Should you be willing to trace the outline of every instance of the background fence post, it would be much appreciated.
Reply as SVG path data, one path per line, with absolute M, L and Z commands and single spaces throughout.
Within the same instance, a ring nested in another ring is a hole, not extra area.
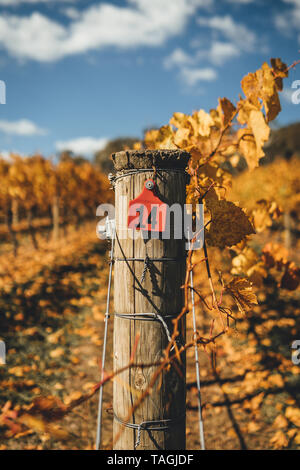
M 174 150 L 125 151 L 114 154 L 113 159 L 117 175 L 126 175 L 115 180 L 116 218 L 116 230 L 119 238 L 116 242 L 115 249 L 114 288 L 114 305 L 115 313 L 126 314 L 159 312 L 162 316 L 179 314 L 183 305 L 183 286 L 186 267 L 185 260 L 185 243 L 184 236 L 178 240 L 174 239 L 173 224 L 171 220 L 171 239 L 165 240 L 161 239 L 135 240 L 121 236 L 127 226 L 127 211 L 129 202 L 140 194 L 147 179 L 155 179 L 160 198 L 170 206 L 176 202 L 183 208 L 186 195 L 186 175 L 184 171 L 190 155 L 186 152 Z M 128 422 L 137 425 L 146 421 L 169 419 L 174 420 L 167 429 L 158 431 L 132 429 L 123 425 L 119 420 L 125 420 L 137 399 L 147 388 L 156 368 L 132 368 L 117 376 L 114 381 L 113 396 L 114 422 L 114 440 L 119 436 L 114 445 L 114 449 L 133 450 L 140 436 L 140 442 L 136 450 L 174 449 L 185 449 L 185 409 L 186 405 L 185 374 L 185 357 L 182 357 L 182 364 L 177 363 L 177 369 L 173 366 L 160 377 L 151 393 L 131 416 Z M 135 355 L 135 363 L 147 364 L 159 361 L 168 342 L 165 329 L 161 321 L 132 320 L 114 316 L 114 370 L 118 370 L 129 363 L 137 336 L 139 340 Z M 144 260 L 147 254 L 151 258 L 176 258 L 176 261 L 156 261 L 152 263 L 152 268 L 146 272 L 144 283 L 140 283 L 144 267 L 144 261 L 120 261 L 119 258 L 140 258 Z M 180 329 L 183 340 L 185 339 L 185 319 L 181 320 Z M 157 168 L 156 174 L 151 171 L 134 172 L 135 169 L 148 169 Z M 168 319 L 167 324 L 172 334 L 173 328 L 172 320 Z M 128 199 L 124 205 L 124 195 Z

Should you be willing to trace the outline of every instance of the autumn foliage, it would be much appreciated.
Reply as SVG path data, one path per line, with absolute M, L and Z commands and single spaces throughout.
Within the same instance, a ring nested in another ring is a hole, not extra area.
M 54 237 L 58 239 L 59 224 L 79 223 L 86 218 L 94 217 L 98 205 L 109 197 L 108 189 L 109 183 L 100 170 L 87 161 L 79 164 L 71 158 L 63 160 L 55 165 L 51 160 L 38 155 L 23 158 L 12 153 L 9 160 L 0 159 L 0 215 L 5 222 L 15 246 L 16 254 L 18 245 L 13 225 L 17 224 L 21 219 L 26 220 L 33 239 L 34 245 L 38 248 L 34 233 L 33 224 L 34 219 L 41 219 L 47 217 L 52 220 Z
M 300 313 L 297 303 L 300 274 L 291 225 L 297 222 L 300 209 L 299 189 L 300 173 L 299 161 L 294 158 L 289 162 L 279 159 L 267 166 L 259 166 L 270 134 L 270 123 L 281 111 L 279 96 L 289 69 L 280 59 L 271 59 L 270 65 L 266 63 L 254 73 L 250 73 L 240 81 L 243 95 L 234 103 L 225 98 L 219 99 L 218 106 L 209 112 L 199 110 L 190 115 L 175 112 L 166 126 L 146 132 L 144 141 L 135 145 L 152 149 L 183 149 L 191 153 L 188 169 L 190 182 L 187 188 L 187 202 L 195 204 L 203 201 L 205 209 L 205 240 L 204 253 L 189 253 L 187 269 L 194 272 L 196 305 L 199 328 L 197 339 L 201 352 L 201 379 L 204 387 L 203 406 L 209 447 L 245 448 L 248 440 L 254 448 L 284 448 L 300 446 L 300 416 L 297 404 L 299 385 L 299 367 L 291 362 L 290 343 L 298 337 Z M 99 332 L 92 321 L 100 319 L 102 328 L 107 272 L 99 242 L 92 242 L 91 227 L 82 226 L 78 235 L 71 233 L 62 245 L 48 245 L 43 239 L 38 250 L 21 249 L 19 257 L 1 255 L 0 286 L 2 307 L 6 313 L 4 325 L 9 335 L 20 334 L 15 344 L 22 345 L 27 334 L 39 341 L 45 357 L 29 352 L 34 359 L 32 366 L 23 366 L 18 358 L 4 374 L 0 383 L 10 391 L 0 413 L 0 425 L 5 443 L 34 432 L 44 437 L 38 447 L 47 446 L 52 438 L 56 442 L 73 442 L 74 438 L 60 422 L 82 406 L 92 402 L 94 407 L 89 419 L 88 438 L 76 443 L 77 448 L 92 448 L 95 428 L 97 379 L 99 372 L 97 357 L 101 343 Z M 54 220 L 58 210 L 60 224 L 65 219 L 75 222 L 94 212 L 94 206 L 112 197 L 103 175 L 89 164 L 77 165 L 71 160 L 55 165 L 39 156 L 23 159 L 15 155 L 10 163 L 0 160 L 0 208 L 7 221 L 16 203 L 20 214 L 34 214 L 42 217 L 49 213 Z M 188 294 L 182 314 L 187 316 L 187 341 L 184 348 L 171 353 L 171 343 L 160 365 L 162 369 L 178 359 L 183 350 L 187 356 L 188 421 L 187 434 L 191 449 L 200 445 L 195 437 L 197 424 L 195 376 L 190 371 L 194 364 L 192 347 L 195 343 L 190 315 L 191 306 Z M 83 365 L 82 384 L 68 379 L 68 388 L 64 389 L 63 378 L 55 375 L 58 371 L 77 370 L 82 359 L 72 351 L 72 341 L 78 341 L 79 336 L 89 347 L 93 342 L 95 355 L 92 369 L 88 357 Z M 246 162 L 247 170 L 233 177 L 241 161 Z M 108 387 L 114 374 L 106 372 L 105 383 Z M 29 391 L 24 400 L 18 394 L 21 387 Z M 111 447 L 111 437 L 106 430 L 105 447 Z M 54 377 L 49 390 L 45 384 L 47 376 Z M 187 294 L 191 290 L 188 277 L 183 288 Z M 74 324 L 76 315 L 82 315 L 83 324 Z M 81 409 L 80 427 L 87 413 Z M 93 381 L 84 374 L 91 368 Z M 105 398 L 109 409 L 110 395 Z
M 242 206 L 229 200 L 232 183 L 232 174 L 227 169 L 236 166 L 241 157 L 245 159 L 250 172 L 257 168 L 261 159 L 265 156 L 264 147 L 270 136 L 269 123 L 277 117 L 281 110 L 279 94 L 283 89 L 283 79 L 288 76 L 288 67 L 279 58 L 271 60 L 270 66 L 265 62 L 259 70 L 244 77 L 241 82 L 243 94 L 235 104 L 225 98 L 219 99 L 218 107 L 208 113 L 203 110 L 196 111 L 191 115 L 175 112 L 168 124 L 157 130 L 151 130 L 146 133 L 144 145 L 149 149 L 168 148 L 179 148 L 189 151 L 192 157 L 189 163 L 189 170 L 191 181 L 187 191 L 187 201 L 196 203 L 204 200 L 207 216 L 209 223 L 205 231 L 207 245 L 221 249 L 230 248 L 234 254 L 232 272 L 237 275 L 246 274 L 247 278 L 243 280 L 233 278 L 230 282 L 232 293 L 232 286 L 241 293 L 247 280 L 259 282 L 268 275 L 268 267 L 264 264 L 263 259 L 253 253 L 247 242 L 251 241 L 250 235 L 263 230 L 281 215 L 283 209 L 298 207 L 299 189 L 298 173 L 285 169 L 286 179 L 279 193 L 274 180 L 282 181 L 282 165 L 274 166 L 275 174 L 266 167 L 258 185 L 256 178 L 243 173 L 243 182 L 236 193 L 241 203 L 245 202 L 245 188 L 250 186 L 252 207 Z M 280 286 L 290 289 L 296 288 L 300 281 L 300 273 L 294 264 L 284 263 L 284 279 Z M 247 259 L 247 269 L 238 269 L 238 259 Z M 254 193 L 261 194 L 261 200 L 252 198 Z M 239 198 L 239 189 L 243 196 Z

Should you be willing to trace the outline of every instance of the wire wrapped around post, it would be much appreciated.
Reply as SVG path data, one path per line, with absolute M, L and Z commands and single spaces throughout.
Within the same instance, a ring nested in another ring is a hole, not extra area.
M 127 236 L 127 215 L 129 202 L 141 194 L 147 180 L 154 181 L 159 198 L 170 207 L 175 203 L 182 208 L 182 229 L 183 227 L 183 210 L 185 202 L 187 176 L 185 171 L 190 155 L 182 151 L 125 151 L 112 155 L 117 175 L 111 179 L 114 185 L 116 202 L 116 231 L 118 235 L 115 246 L 114 281 L 114 370 L 119 370 L 128 364 L 134 353 L 134 364 L 155 364 L 160 361 L 173 333 L 173 325 L 172 318 L 180 312 L 184 303 L 182 286 L 184 282 L 186 267 L 186 254 L 184 232 L 179 240 L 174 237 L 174 219 L 171 220 L 170 239 L 164 239 L 160 234 L 146 238 L 142 236 L 133 239 Z M 144 367 L 132 367 L 119 374 L 114 380 L 113 401 L 114 423 L 114 449 L 133 450 L 185 449 L 185 409 L 186 403 L 185 368 L 185 355 L 181 354 L 181 360 L 172 365 L 158 377 L 149 394 L 142 400 L 138 407 L 134 406 L 149 387 L 158 366 Z M 175 339 L 180 344 L 185 343 L 185 317 L 179 321 L 179 337 Z M 150 322 L 149 311 L 153 317 Z

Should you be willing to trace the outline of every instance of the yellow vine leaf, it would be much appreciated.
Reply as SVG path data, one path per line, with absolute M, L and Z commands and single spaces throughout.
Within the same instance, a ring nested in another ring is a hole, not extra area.
M 136 150 L 141 150 L 142 148 L 142 142 L 138 141 L 133 144 L 133 149 Z
M 258 262 L 258 263 L 251 267 L 247 272 L 247 276 L 249 279 L 254 285 L 258 287 L 262 287 L 263 283 L 263 280 L 267 277 L 268 273 L 265 267 L 263 262 Z
M 269 211 L 269 205 L 268 201 L 264 200 L 259 200 L 261 201 L 257 201 L 257 208 L 252 211 L 253 218 L 254 220 L 254 224 L 256 232 L 259 233 L 263 231 L 268 227 L 272 226 L 272 219 L 271 215 Z
M 63 440 L 69 438 L 69 433 L 65 430 L 60 427 L 56 424 L 48 422 L 39 416 L 32 416 L 28 414 L 24 414 L 19 418 L 19 422 L 37 433 L 43 434 L 46 433 L 52 435 L 54 438 Z
M 226 291 L 234 300 L 240 312 L 244 314 L 254 306 L 258 304 L 256 296 L 252 291 L 252 285 L 248 279 L 244 278 L 233 278 L 225 287 Z
M 185 126 L 188 120 L 189 116 L 188 116 L 183 113 L 179 112 L 175 112 L 170 120 L 170 125 L 172 125 L 176 127 L 177 128 L 181 128 L 179 127 Z
M 264 116 L 262 112 L 258 110 L 251 110 L 249 117 L 249 125 L 253 132 L 257 148 L 257 154 L 258 160 L 265 155 L 262 148 L 265 143 L 269 138 L 270 133 L 270 129 L 265 120 Z
M 248 124 L 250 113 L 253 109 L 255 111 L 260 110 L 260 106 L 256 107 L 253 103 L 248 100 L 240 100 L 238 107 L 239 113 L 238 111 L 237 119 L 240 124 L 245 125 L 243 124 Z M 240 129 L 240 131 L 244 130 L 248 130 L 246 129 Z
M 260 91 L 259 95 L 263 103 L 266 113 L 266 118 L 268 122 L 274 120 L 281 110 L 280 102 L 274 77 L 272 70 L 267 63 L 264 63 L 260 69 L 256 73 L 258 79 L 258 83 Z
M 280 449 L 288 446 L 288 439 L 284 433 L 283 431 L 279 430 L 279 432 L 278 430 L 272 438 L 271 437 L 270 443 L 273 444 L 275 450 L 276 449 Z
M 243 249 L 239 254 L 232 259 L 232 268 L 231 273 L 235 275 L 239 275 L 243 273 L 247 275 L 247 271 L 253 267 L 258 261 L 258 257 L 255 251 L 250 247 L 247 246 L 243 248 Z
M 203 137 L 209 137 L 211 129 L 211 128 L 214 124 L 214 121 L 210 115 L 203 110 L 201 109 L 200 111 L 196 113 L 198 128 L 198 133 Z
M 175 145 L 181 148 L 186 148 L 189 144 L 190 129 L 188 128 L 179 128 L 175 133 L 174 137 L 174 141 Z
M 223 126 L 224 121 L 222 118 L 220 111 L 220 103 L 217 109 L 211 109 L 210 111 L 210 115 L 214 122 L 214 126 L 219 129 L 220 128 Z
M 232 202 L 210 198 L 206 200 L 206 207 L 210 210 L 212 222 L 209 227 L 209 231 L 207 233 L 207 241 L 209 245 L 221 247 L 219 248 L 229 247 L 237 244 L 248 235 L 256 233 L 249 219 L 243 210 Z
M 245 128 L 239 129 L 237 136 L 239 144 L 239 150 L 246 160 L 250 171 L 251 170 L 258 166 L 259 161 L 265 154 L 263 150 L 263 147 L 269 137 L 270 129 L 265 120 L 263 113 L 259 110 L 255 109 L 254 106 L 248 103 L 244 103 L 242 108 L 240 110 L 238 117 L 239 122 L 243 124 L 247 122 L 250 128 Z
M 288 250 L 283 246 L 279 244 L 267 243 L 264 247 L 262 251 L 262 259 L 266 267 L 270 269 L 276 265 L 277 269 L 281 269 L 285 264 L 286 266 L 288 255 Z
M 268 122 L 269 122 L 275 119 L 280 112 L 281 111 L 281 107 L 279 97 L 277 91 L 265 102 L 266 115 Z
M 295 407 L 289 406 L 288 406 L 285 411 L 285 415 L 288 420 L 292 422 L 295 426 L 300 427 L 300 409 Z
M 257 433 L 257 431 L 259 431 L 261 429 L 261 425 L 254 421 L 250 421 L 248 424 L 247 428 L 248 432 L 248 433 L 253 434 Z
M 259 95 L 259 86 L 257 77 L 256 73 L 250 73 L 244 77 L 241 81 L 241 87 L 245 95 L 248 99 L 255 107 L 260 108 Z
M 33 430 L 38 433 L 45 433 L 47 429 L 46 424 L 46 422 L 42 419 L 38 417 L 29 415 L 30 414 L 24 414 L 19 418 L 19 422 L 23 424 L 27 427 Z
M 239 143 L 239 151 L 244 157 L 247 163 L 249 170 L 252 170 L 259 165 L 258 164 L 259 159 L 257 155 L 257 148 L 254 136 L 251 131 L 252 130 L 245 128 L 247 129 L 240 129 L 237 134 Z
M 218 107 L 222 112 L 221 116 L 223 127 L 225 127 L 230 123 L 233 118 L 236 111 L 236 109 L 234 105 L 225 97 L 226 98 L 219 99 L 219 107 Z
M 151 130 L 146 133 L 145 138 L 145 143 L 148 149 L 173 149 L 178 148 L 174 145 L 173 138 L 174 140 L 173 129 L 169 124 L 158 129 Z
M 273 68 L 273 73 L 275 77 L 275 83 L 277 87 L 278 91 L 282 91 L 283 87 L 283 80 L 281 79 L 288 77 L 288 69 L 286 64 L 282 62 L 280 58 L 272 58 L 271 60 L 272 70 Z
M 61 419 L 64 415 L 66 411 L 66 406 L 57 397 L 49 396 L 45 397 L 41 396 L 34 399 L 34 400 L 28 409 L 30 415 L 40 415 L 44 417 L 48 421 L 57 419 Z
M 273 426 L 278 429 L 284 429 L 288 427 L 288 422 L 285 416 L 283 415 L 278 415 L 273 423 Z
M 235 275 L 245 275 L 256 287 L 261 287 L 263 283 L 263 279 L 267 277 L 267 271 L 265 266 L 263 262 L 258 260 L 258 256 L 252 248 L 246 246 L 237 256 L 232 259 L 232 266 L 231 273 Z
M 259 69 L 254 73 L 250 73 L 242 79 L 241 86 L 247 99 L 253 105 L 260 110 L 262 103 L 265 109 L 266 118 L 267 122 L 274 120 L 281 110 L 280 102 L 278 92 L 282 90 L 282 78 L 287 77 L 288 73 L 286 65 L 279 59 L 271 59 L 271 64 L 272 68 L 265 62 L 260 69 Z

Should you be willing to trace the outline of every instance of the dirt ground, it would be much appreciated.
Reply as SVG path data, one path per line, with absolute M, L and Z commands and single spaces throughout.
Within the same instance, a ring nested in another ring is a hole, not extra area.
M 46 250 L 36 258 L 31 249 L 24 247 L 24 254 L 17 267 L 11 265 L 12 273 L 7 277 L 8 264 L 15 262 L 8 259 L 1 273 L 1 309 L 5 314 L 0 333 L 8 345 L 7 364 L 0 367 L 0 411 L 7 403 L 19 415 L 30 406 L 33 399 L 40 396 L 56 396 L 66 403 L 85 394 L 99 380 L 108 269 L 106 245 L 100 241 L 96 243 L 85 227 L 82 232 L 70 234 L 68 248 L 56 247 Z M 217 350 L 217 368 L 213 371 L 211 365 L 211 350 L 200 351 L 202 394 L 206 449 L 299 449 L 299 404 L 300 392 L 299 367 L 292 364 L 290 345 L 299 332 L 299 296 L 277 294 L 273 285 L 266 285 L 265 294 L 260 295 L 260 303 L 246 319 L 238 318 L 236 326 L 227 337 L 220 340 Z M 14 434 L 0 417 L 0 449 L 93 449 L 95 444 L 98 398 L 98 392 L 58 422 L 65 434 L 62 439 L 59 434 L 34 428 Z M 187 449 L 199 449 L 197 394 L 195 379 L 194 353 L 192 349 L 187 352 Z M 112 383 L 107 383 L 104 391 L 103 448 L 110 449 L 112 437 Z M 197 314 L 200 330 L 208 331 L 211 315 L 198 307 Z M 112 319 L 110 322 L 106 371 L 112 369 Z M 187 337 L 192 337 L 191 318 L 187 318 Z M 36 266 L 35 272 L 28 272 L 29 266 Z M 198 283 L 202 279 L 199 273 Z

